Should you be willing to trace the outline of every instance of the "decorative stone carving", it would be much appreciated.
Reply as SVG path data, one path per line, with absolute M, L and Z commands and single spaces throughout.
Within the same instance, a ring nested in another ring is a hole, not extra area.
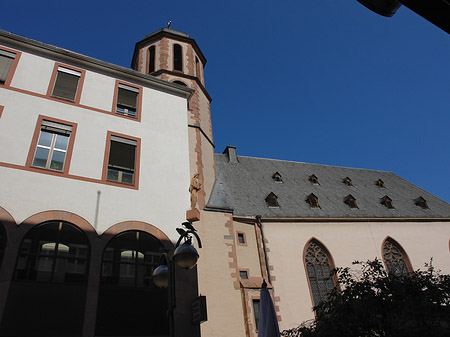
M 196 173 L 191 180 L 189 191 L 191 194 L 191 199 L 190 197 L 191 203 L 191 209 L 195 209 L 196 207 L 198 196 L 198 192 L 201 188 L 202 186 L 200 182 L 199 181 L 199 175 L 200 174 Z

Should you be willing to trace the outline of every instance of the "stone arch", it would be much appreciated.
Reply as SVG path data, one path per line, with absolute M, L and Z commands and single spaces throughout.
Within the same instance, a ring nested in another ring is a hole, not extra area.
M 104 248 L 100 254 L 102 259 L 97 305 L 95 333 L 99 335 L 108 335 L 115 333 L 120 336 L 129 334 L 131 330 L 133 335 L 140 335 L 146 333 L 152 336 L 163 335 L 169 332 L 169 322 L 166 316 L 167 306 L 167 289 L 161 289 L 155 286 L 149 278 L 153 271 L 159 264 L 161 250 L 173 251 L 173 244 L 167 235 L 155 226 L 141 221 L 125 221 L 114 225 L 106 230 L 101 237 L 102 243 Z M 129 303 L 133 303 L 133 311 L 129 307 Z
M 142 231 L 152 235 L 159 240 L 167 251 L 170 251 L 174 249 L 174 245 L 170 239 L 165 233 L 155 226 L 145 222 L 139 221 L 125 221 L 116 224 L 110 227 L 101 235 L 101 238 L 104 242 L 105 247 L 107 242 L 116 235 L 126 231 L 135 230 Z
M 62 211 L 45 211 L 33 215 L 26 219 L 12 231 L 9 256 L 10 262 L 6 268 L 2 268 L 9 276 L 7 287 L 3 293 L 5 297 L 1 304 L 2 323 L 0 329 L 2 334 L 14 334 L 27 335 L 42 334 L 43 330 L 36 329 L 37 322 L 44 322 L 42 326 L 51 327 L 49 334 L 62 330 L 69 334 L 81 334 L 83 327 L 83 317 L 85 313 L 86 300 L 90 267 L 91 247 L 95 244 L 97 235 L 95 229 L 83 218 L 70 212 Z M 71 307 L 71 315 L 66 315 L 58 310 L 58 301 L 64 297 L 65 304 Z M 32 303 L 39 303 L 42 314 L 35 314 Z M 19 312 L 24 315 L 20 319 L 27 324 L 20 324 L 16 317 L 20 317 Z M 45 244 L 48 252 L 43 253 Z M 23 246 L 28 247 L 24 251 Z

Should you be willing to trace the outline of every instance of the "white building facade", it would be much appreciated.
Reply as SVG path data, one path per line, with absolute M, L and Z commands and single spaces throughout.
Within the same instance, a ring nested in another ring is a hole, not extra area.
M 1 266 L 0 312 L 3 318 L 0 327 L 0 335 L 75 335 L 79 336 L 110 335 L 168 335 L 167 291 L 154 288 L 150 280 L 151 272 L 158 265 L 161 251 L 170 252 L 178 237 L 175 228 L 185 221 L 189 204 L 190 165 L 189 161 L 188 102 L 193 90 L 154 77 L 2 31 L 0 35 L 0 182 L 2 189 L 0 204 L 3 262 Z M 191 296 L 197 296 L 195 276 Z M 19 324 L 24 318 L 29 324 Z

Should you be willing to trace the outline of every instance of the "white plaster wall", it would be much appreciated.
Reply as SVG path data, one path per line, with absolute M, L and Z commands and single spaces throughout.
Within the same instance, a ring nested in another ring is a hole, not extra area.
M 82 94 L 80 101 L 80 104 L 89 106 L 108 111 L 111 111 L 113 102 L 115 79 L 101 74 L 88 71 L 85 75 L 85 79 L 83 87 Z
M 18 223 L 36 213 L 48 210 L 64 210 L 79 214 L 94 226 L 98 192 L 100 192 L 97 229 L 99 234 L 117 222 L 136 220 L 153 224 L 175 240 L 178 236 L 175 229 L 185 218 L 185 213 L 189 206 L 189 154 L 186 99 L 157 90 L 145 86 L 142 99 L 142 121 L 138 122 L 133 120 L 11 90 L 0 87 L 0 104 L 5 106 L 0 122 L 0 162 L 6 164 L 25 165 L 39 114 L 78 124 L 74 144 L 69 175 L 101 180 L 107 132 L 112 131 L 141 139 L 139 190 L 125 188 L 32 172 L 14 168 L 0 167 L 0 183 L 2 190 L 0 197 L 0 206 L 6 209 Z M 81 99 L 81 103 L 99 108 L 106 107 L 111 108 L 115 79 L 87 70 Z M 49 73 L 34 82 L 34 76 L 27 76 L 31 84 L 15 75 L 12 84 L 38 93 L 46 93 L 54 62 L 23 53 L 16 72 L 19 77 L 24 75 L 24 69 L 43 67 Z
M 11 86 L 46 95 L 47 92 L 55 62 L 51 60 L 28 53 L 22 53 L 18 63 L 18 65 L 11 83 Z
M 381 252 L 381 246 L 384 239 L 389 236 L 396 240 L 403 248 L 407 254 L 414 269 L 423 268 L 425 262 L 429 262 L 430 257 L 433 257 L 433 265 L 444 273 L 450 273 L 450 253 L 449 249 L 450 229 L 450 223 L 440 222 L 406 222 L 314 223 L 282 223 L 264 223 L 264 229 L 270 250 L 268 254 L 269 262 L 274 268 L 273 275 L 277 278 L 273 283 L 276 296 L 280 296 L 281 329 L 287 329 L 297 326 L 303 321 L 313 318 L 311 298 L 303 261 L 303 251 L 306 244 L 313 237 L 323 243 L 330 253 L 337 267 L 351 266 L 352 262 L 356 260 L 364 261 L 375 258 L 382 259 Z
M 254 226 L 253 224 L 249 224 L 241 223 L 234 221 L 236 249 L 238 264 L 239 269 L 249 269 L 249 277 L 262 277 L 261 272 L 260 262 L 257 245 Z M 238 245 L 237 232 L 241 232 L 245 233 L 246 242 L 246 246 Z

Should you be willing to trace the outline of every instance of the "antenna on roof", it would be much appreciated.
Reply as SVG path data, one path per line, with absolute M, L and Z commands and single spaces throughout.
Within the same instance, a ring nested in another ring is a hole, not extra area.
M 169 21 L 167 25 L 169 27 L 166 27 L 170 29 L 170 26 L 172 22 L 173 21 Z

